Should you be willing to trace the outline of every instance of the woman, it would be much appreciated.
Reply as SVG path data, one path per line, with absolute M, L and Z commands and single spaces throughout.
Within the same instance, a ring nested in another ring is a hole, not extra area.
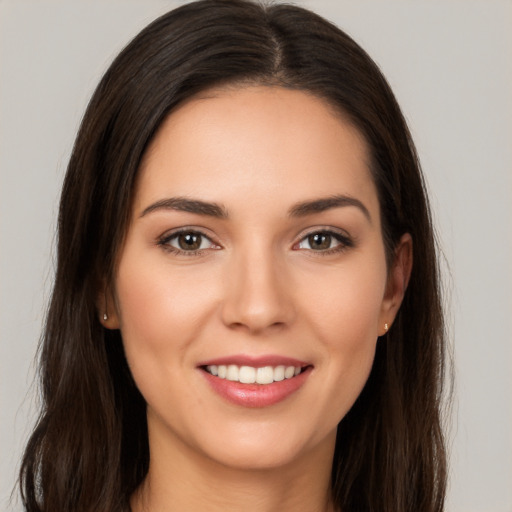
M 343 32 L 305 9 L 282 5 L 265 7 L 242 0 L 204 0 L 183 6 L 158 19 L 139 34 L 115 60 L 97 88 L 83 119 L 63 187 L 59 217 L 58 267 L 41 353 L 44 408 L 25 452 L 21 473 L 22 498 L 28 511 L 217 510 L 441 511 L 444 499 L 446 466 L 439 411 L 443 377 L 444 339 L 435 248 L 427 200 L 413 143 L 392 92 L 372 60 Z

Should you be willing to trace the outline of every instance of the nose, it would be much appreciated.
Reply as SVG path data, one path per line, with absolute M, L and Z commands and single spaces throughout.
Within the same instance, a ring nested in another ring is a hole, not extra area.
M 266 251 L 260 250 L 249 254 L 238 254 L 233 256 L 225 284 L 225 294 L 222 306 L 222 319 L 225 325 L 232 329 L 244 330 L 252 334 L 262 333 L 271 330 L 283 328 L 291 323 L 295 315 L 295 310 L 293 302 L 293 285 L 290 281 L 288 272 L 285 264 L 272 254 L 271 250 Z

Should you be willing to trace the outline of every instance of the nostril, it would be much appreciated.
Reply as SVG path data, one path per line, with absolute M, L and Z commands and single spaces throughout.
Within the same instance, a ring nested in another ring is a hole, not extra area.
M 259 321 L 254 319 L 250 319 L 245 322 L 233 322 L 228 325 L 229 328 L 235 331 L 252 333 L 255 334 L 259 334 L 267 331 L 271 332 L 285 328 L 287 324 L 284 322 L 271 322 Z

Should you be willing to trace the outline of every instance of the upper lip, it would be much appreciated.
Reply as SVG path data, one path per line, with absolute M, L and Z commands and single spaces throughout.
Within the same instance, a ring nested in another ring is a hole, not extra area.
M 269 355 L 254 356 L 241 354 L 236 355 L 224 356 L 204 361 L 198 364 L 199 367 L 226 365 L 248 366 L 258 368 L 268 366 L 287 366 L 302 367 L 309 366 L 310 363 L 294 358 L 285 356 L 269 354 Z

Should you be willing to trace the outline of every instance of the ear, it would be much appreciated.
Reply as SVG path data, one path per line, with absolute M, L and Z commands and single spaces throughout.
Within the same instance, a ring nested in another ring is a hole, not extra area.
M 110 287 L 102 285 L 98 294 L 96 302 L 96 305 L 100 323 L 106 328 L 111 329 L 119 329 L 120 327 L 119 316 L 117 311 L 116 304 L 113 293 L 111 291 Z
M 394 259 L 388 273 L 388 278 L 385 292 L 382 304 L 379 322 L 379 336 L 383 336 L 391 326 L 397 314 L 400 307 L 408 285 L 411 273 L 413 261 L 413 242 L 410 234 L 406 233 L 401 238 L 394 252 Z

